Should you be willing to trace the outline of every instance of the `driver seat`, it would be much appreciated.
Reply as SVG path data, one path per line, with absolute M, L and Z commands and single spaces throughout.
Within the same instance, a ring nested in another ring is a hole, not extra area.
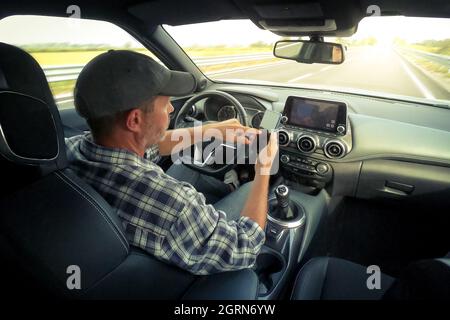
M 78 177 L 68 168 L 61 120 L 43 71 L 35 60 L 26 52 L 13 46 L 0 43 L 0 167 L 2 179 L 0 190 L 0 258 L 3 288 L 12 297 L 47 297 L 91 299 L 256 299 L 258 290 L 258 280 L 256 274 L 250 269 L 207 276 L 195 276 L 174 266 L 162 262 L 144 252 L 130 246 L 125 236 L 120 220 L 105 200 L 92 188 Z

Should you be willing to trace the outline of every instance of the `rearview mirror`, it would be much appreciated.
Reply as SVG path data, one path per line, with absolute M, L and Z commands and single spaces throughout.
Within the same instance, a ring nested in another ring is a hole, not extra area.
M 334 64 L 341 64 L 344 60 L 344 50 L 341 44 L 325 42 L 298 40 L 285 40 L 276 42 L 273 50 L 274 56 L 285 59 L 288 59 L 303 63 L 311 63 Z

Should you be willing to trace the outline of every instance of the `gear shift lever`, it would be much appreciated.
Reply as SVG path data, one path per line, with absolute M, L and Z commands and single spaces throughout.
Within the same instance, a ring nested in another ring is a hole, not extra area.
M 294 213 L 289 205 L 289 190 L 287 186 L 283 185 L 278 185 L 275 190 L 275 194 L 277 199 L 277 209 L 276 209 L 278 217 L 283 220 L 288 220 L 294 218 Z

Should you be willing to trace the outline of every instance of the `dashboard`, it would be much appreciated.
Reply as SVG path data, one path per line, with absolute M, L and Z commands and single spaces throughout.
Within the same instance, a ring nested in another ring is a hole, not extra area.
M 245 85 L 214 83 L 207 89 L 224 91 L 237 98 L 246 110 L 249 123 L 257 128 L 265 111 L 270 110 L 283 113 L 284 118 L 280 125 L 280 171 L 285 178 L 297 185 L 318 188 L 326 188 L 330 196 L 349 196 L 359 198 L 409 198 L 438 196 L 434 201 L 444 201 L 450 198 L 450 109 L 443 107 L 435 107 L 421 103 L 363 95 L 313 89 L 269 86 L 265 85 Z M 227 110 L 219 111 L 228 102 L 218 99 L 206 99 L 196 104 L 188 115 L 203 121 L 215 120 L 219 117 L 228 117 L 233 114 Z M 70 136 L 82 133 L 88 129 L 86 121 L 77 114 L 73 108 L 60 111 L 66 136 Z M 301 117 L 296 119 L 296 115 L 290 116 L 294 105 L 307 110 L 298 111 Z M 184 104 L 187 98 L 177 98 L 171 101 L 178 108 Z M 323 108 L 322 116 L 313 117 L 313 108 Z M 302 122 L 301 116 L 311 114 L 310 122 Z
M 450 193 L 450 110 L 413 102 L 322 90 L 255 85 L 230 85 L 217 83 L 208 88 L 228 92 L 239 100 L 247 112 L 248 120 L 252 127 L 258 127 L 265 110 L 273 110 L 284 114 L 279 129 L 281 173 L 286 177 L 299 184 L 319 188 L 330 188 L 331 195 L 345 195 L 366 198 L 386 197 L 399 198 L 425 195 L 433 192 Z M 215 99 L 207 99 L 201 107 L 204 111 L 205 120 L 224 120 L 235 116 L 235 111 L 226 102 Z
M 226 100 L 219 97 L 212 97 L 204 101 L 203 105 L 200 105 L 200 109 L 203 110 L 204 116 L 206 121 L 222 121 L 238 117 L 237 116 L 237 112 L 233 106 L 229 104 Z M 243 106 L 247 113 L 247 120 L 251 127 L 258 128 L 264 114 L 267 109 L 257 98 L 243 94 L 233 93 L 233 95 Z
M 350 123 L 347 118 L 347 104 L 343 101 L 316 99 L 294 96 L 288 96 L 283 110 L 279 132 L 280 160 L 283 168 L 304 182 L 322 189 L 332 178 L 333 165 L 327 160 L 342 158 L 352 150 L 352 139 Z

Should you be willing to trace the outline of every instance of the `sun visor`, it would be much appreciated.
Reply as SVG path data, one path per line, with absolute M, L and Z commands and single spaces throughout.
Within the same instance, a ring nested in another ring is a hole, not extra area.
M 236 3 L 259 28 L 267 30 L 282 36 L 307 36 L 313 34 L 327 36 L 351 36 L 356 30 L 357 23 L 361 20 L 364 15 L 359 6 L 355 5 L 355 2 L 320 1 L 301 3 L 294 3 L 286 1 L 260 0 L 249 0 Z
M 311 2 L 309 3 L 283 4 L 282 3 L 270 4 L 255 4 L 254 9 L 259 16 L 264 19 L 300 19 L 323 18 L 324 16 L 323 11 L 320 3 L 316 2 L 316 3 Z
M 337 29 L 336 21 L 333 19 L 325 19 L 323 20 L 311 20 L 307 21 L 301 20 L 296 21 L 284 20 L 260 20 L 259 23 L 264 29 L 268 30 L 277 34 L 282 33 L 294 33 L 325 32 L 329 32 L 336 31 Z

